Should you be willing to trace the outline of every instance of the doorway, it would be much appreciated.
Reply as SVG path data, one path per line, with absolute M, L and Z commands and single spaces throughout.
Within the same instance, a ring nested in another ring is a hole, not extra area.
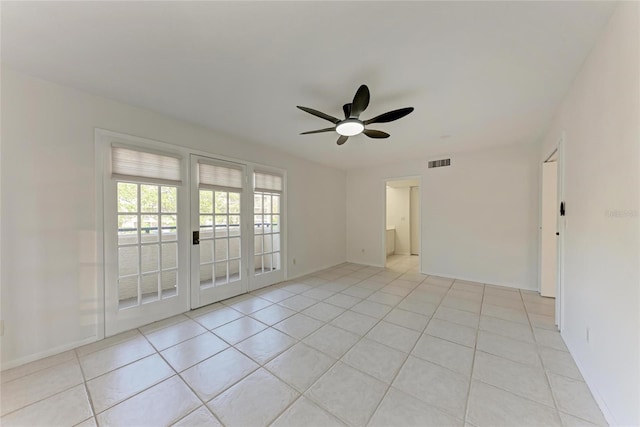
M 414 267 L 418 272 L 421 241 L 420 224 L 420 178 L 406 178 L 405 179 L 387 180 L 385 184 L 385 267 Z

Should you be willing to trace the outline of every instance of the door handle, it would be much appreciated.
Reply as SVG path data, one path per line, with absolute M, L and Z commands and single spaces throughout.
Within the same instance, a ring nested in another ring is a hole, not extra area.
M 555 233 L 557 237 L 558 236 L 561 234 L 558 232 Z
M 199 237 L 199 231 L 193 231 L 193 236 L 192 241 L 193 245 L 199 245 L 200 240 Z

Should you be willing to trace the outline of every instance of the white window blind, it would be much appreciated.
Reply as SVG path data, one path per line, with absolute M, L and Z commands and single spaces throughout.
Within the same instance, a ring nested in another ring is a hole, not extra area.
M 243 172 L 240 167 L 236 168 L 218 164 L 201 162 L 199 160 L 198 165 L 199 187 L 202 188 L 224 188 L 233 189 L 237 191 L 242 189 L 243 185 Z
M 283 192 L 283 177 L 279 175 L 264 172 L 260 172 L 256 171 L 254 174 L 254 185 L 255 191 L 272 192 Z
M 142 177 L 147 181 L 177 185 L 181 185 L 181 161 L 179 157 L 150 152 L 140 151 L 115 145 L 111 147 L 112 163 L 112 178 L 130 180 L 138 180 Z

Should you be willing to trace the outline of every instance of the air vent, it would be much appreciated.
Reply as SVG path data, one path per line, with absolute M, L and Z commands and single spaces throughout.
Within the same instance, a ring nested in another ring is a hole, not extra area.
M 428 162 L 428 168 L 434 168 L 450 166 L 451 164 L 451 160 L 452 159 L 448 158 L 446 159 L 436 160 Z

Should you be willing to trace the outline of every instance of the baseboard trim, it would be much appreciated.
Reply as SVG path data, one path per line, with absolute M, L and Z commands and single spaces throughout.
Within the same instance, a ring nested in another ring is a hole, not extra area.
M 611 411 L 608 407 L 605 400 L 599 392 L 592 377 L 588 373 L 579 357 L 577 357 L 576 351 L 573 351 L 568 340 L 563 335 L 563 340 L 565 341 L 568 350 L 575 362 L 581 374 L 593 396 L 605 419 L 610 426 L 615 426 L 620 425 Z
M 81 346 L 95 342 L 99 340 L 97 335 L 85 339 L 66 344 L 20 358 L 7 362 L 2 362 L 0 370 L 3 371 L 10 369 L 35 361 L 51 356 L 53 356 L 66 351 L 74 349 Z

